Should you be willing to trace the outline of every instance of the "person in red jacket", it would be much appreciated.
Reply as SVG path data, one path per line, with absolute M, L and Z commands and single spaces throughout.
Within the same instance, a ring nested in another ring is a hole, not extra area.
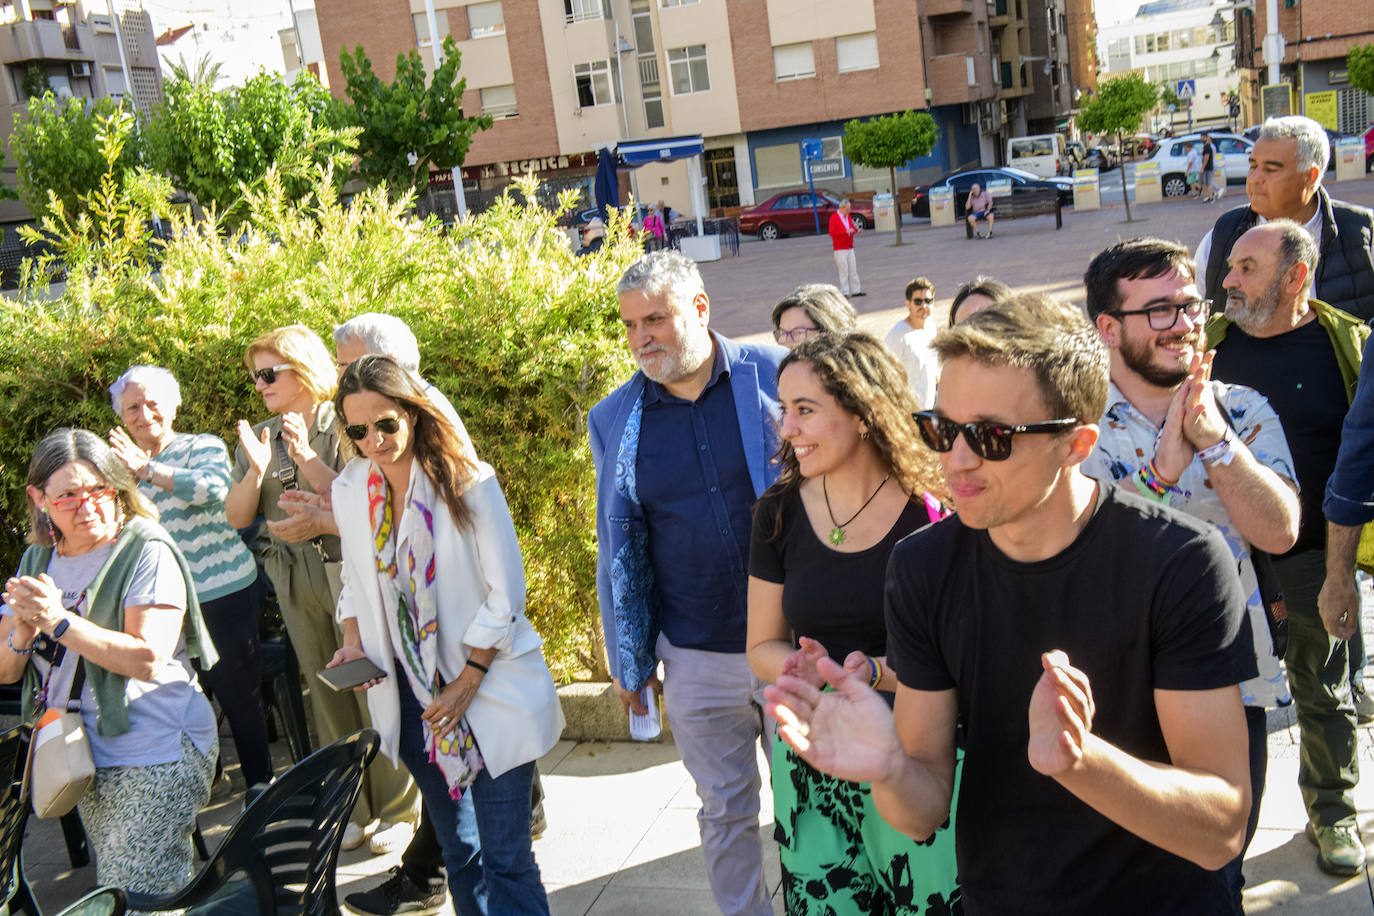
M 839 287 L 844 295 L 856 297 L 866 295 L 862 292 L 853 248 L 855 235 L 862 230 L 850 219 L 850 202 L 846 199 L 840 202 L 839 209 L 831 215 L 828 228 L 834 250 L 834 256 L 839 275 Z

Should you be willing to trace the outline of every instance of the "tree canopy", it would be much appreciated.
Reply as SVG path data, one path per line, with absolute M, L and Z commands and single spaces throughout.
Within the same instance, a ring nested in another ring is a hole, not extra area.
M 894 204 L 898 208 L 896 226 L 896 244 L 902 244 L 900 210 L 894 169 L 910 161 L 928 155 L 934 147 L 939 133 L 937 124 L 929 113 L 909 110 L 903 113 L 884 116 L 863 121 L 857 119 L 846 122 L 843 143 L 846 155 L 853 162 L 869 168 L 885 168 L 889 170 Z
M 462 165 L 475 133 L 492 125 L 490 116 L 465 117 L 460 103 L 467 81 L 458 75 L 461 55 L 451 35 L 443 41 L 443 61 L 429 77 L 417 49 L 397 56 L 395 80 L 386 84 L 375 74 L 370 60 L 359 45 L 351 55 L 346 48 L 341 51 L 341 66 L 346 82 L 345 92 L 351 101 L 350 123 L 359 128 L 357 169 L 361 177 L 371 185 L 385 184 L 394 197 L 412 189 L 421 190 L 427 186 L 430 169 L 451 169 Z
M 123 143 L 116 161 L 108 167 L 98 135 L 102 121 L 117 116 L 122 110 L 120 104 L 108 98 L 91 101 L 73 97 L 59 99 L 51 91 L 29 100 L 27 114 L 15 113 L 11 145 L 16 161 L 19 198 L 39 220 L 51 212 L 50 200 L 60 201 L 70 213 L 79 209 L 79 199 L 96 191 L 108 171 L 118 186 L 126 172 L 136 166 L 140 158 L 138 138 L 132 135 Z
M 1120 142 L 1121 135 L 1135 131 L 1140 127 L 1142 118 L 1158 103 L 1160 88 L 1148 82 L 1137 71 L 1099 83 L 1095 96 L 1082 102 L 1076 121 L 1079 129 L 1096 134 L 1115 134 Z M 1122 191 L 1128 222 L 1132 219 L 1124 180 Z
M 1361 45 L 1353 45 L 1347 53 L 1347 66 L 1351 85 L 1369 94 L 1374 94 L 1374 43 Z

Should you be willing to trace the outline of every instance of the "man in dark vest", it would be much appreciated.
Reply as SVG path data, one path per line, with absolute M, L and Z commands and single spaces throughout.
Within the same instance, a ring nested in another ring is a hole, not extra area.
M 1370 253 L 1374 236 L 1374 212 L 1367 208 L 1331 199 L 1321 184 L 1329 160 L 1329 143 L 1324 129 L 1316 122 L 1306 117 L 1293 116 L 1267 119 L 1250 154 L 1246 188 L 1250 204 L 1224 213 L 1198 247 L 1195 260 L 1204 269 L 1203 292 L 1213 303 L 1212 313 L 1223 312 L 1227 296 L 1222 281 L 1228 270 L 1227 259 L 1236 240 L 1255 224 L 1274 219 L 1289 219 L 1305 227 L 1318 245 L 1319 259 L 1314 281 L 1313 297 L 1367 321 L 1374 316 L 1374 256 Z

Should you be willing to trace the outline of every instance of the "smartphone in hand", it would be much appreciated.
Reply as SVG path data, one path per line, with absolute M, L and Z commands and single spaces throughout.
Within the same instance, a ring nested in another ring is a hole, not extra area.
M 324 683 L 336 691 L 348 690 L 375 679 L 386 677 L 386 672 L 365 657 L 357 659 L 317 672 L 317 677 Z

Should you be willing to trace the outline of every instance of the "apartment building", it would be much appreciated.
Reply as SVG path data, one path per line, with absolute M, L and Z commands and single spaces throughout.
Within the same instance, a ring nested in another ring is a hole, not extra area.
M 1289 84 L 1295 112 L 1306 114 L 1330 129 L 1349 134 L 1363 134 L 1374 122 L 1374 97 L 1350 85 L 1345 59 L 1350 46 L 1374 42 L 1374 3 L 1364 0 L 1303 0 L 1299 4 L 1279 3 L 1275 31 L 1283 36 L 1284 49 L 1277 82 Z M 1240 6 L 1227 14 L 1234 20 L 1234 60 L 1242 76 L 1241 93 L 1247 124 L 1260 121 L 1265 110 L 1260 99 L 1261 87 L 1270 82 L 1261 40 L 1270 29 L 1264 0 L 1239 0 Z
M 702 135 L 709 208 L 750 204 L 805 181 L 800 141 L 820 138 L 824 157 L 811 167 L 816 183 L 840 191 L 886 188 L 888 172 L 862 168 L 845 157 L 840 141 L 846 120 L 928 108 L 942 129 L 936 150 L 899 171 L 899 184 L 928 180 L 959 164 L 991 160 L 997 155 L 1003 118 L 996 42 L 990 25 L 998 0 L 555 0 L 433 0 L 437 36 L 452 35 L 461 51 L 465 110 L 493 115 L 494 127 L 476 136 L 463 169 L 465 192 L 478 205 L 503 189 L 513 176 L 534 169 L 550 189 L 591 185 L 598 149 L 619 141 Z M 330 88 L 342 95 L 339 49 L 363 45 L 383 79 L 390 77 L 396 55 L 417 47 L 431 65 L 433 44 L 425 0 L 315 0 Z M 686 165 L 679 163 L 645 165 L 631 173 L 632 190 L 641 200 L 662 200 L 690 215 Z
M 1149 81 L 1178 91 L 1180 82 L 1192 80 L 1193 92 L 1191 114 L 1184 103 L 1173 112 L 1157 114 L 1158 127 L 1172 124 L 1180 133 L 1191 126 L 1233 126 L 1228 107 L 1228 95 L 1239 88 L 1240 79 L 1232 60 L 1233 25 L 1224 13 L 1231 5 L 1230 0 L 1152 0 L 1139 6 L 1134 17 L 1101 30 L 1099 40 L 1105 65 L 1104 78 L 1136 70 Z
M 113 3 L 114 18 L 105 0 L 90 5 L 77 0 L 0 0 L 0 138 L 7 146 L 15 114 L 26 113 L 29 93 L 44 86 L 60 97 L 125 99 L 136 111 L 146 115 L 162 98 L 162 81 L 151 20 L 141 7 L 125 0 Z M 30 218 L 27 209 L 16 201 L 0 201 L 0 223 Z M 14 185 L 13 156 L 9 155 L 3 183 Z
M 1098 77 L 1097 24 L 1092 0 L 1066 0 L 1067 40 L 1074 107 L 1077 108 L 1083 94 L 1095 91 Z

